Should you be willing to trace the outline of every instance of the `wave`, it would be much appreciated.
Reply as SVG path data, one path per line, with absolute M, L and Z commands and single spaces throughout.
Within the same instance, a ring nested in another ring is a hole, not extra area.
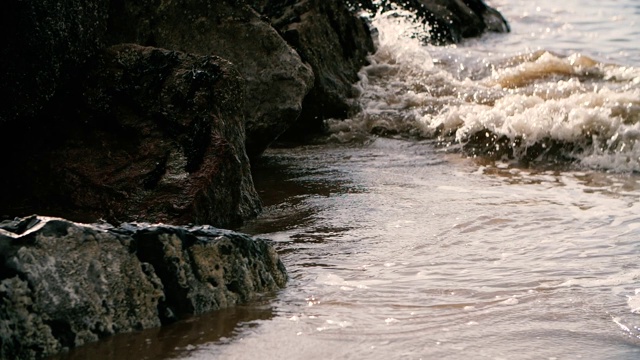
M 377 52 L 370 56 L 370 64 L 362 69 L 358 85 L 363 112 L 345 121 L 328 121 L 333 138 L 339 142 L 376 136 L 435 139 L 443 147 L 459 149 L 470 155 L 532 163 L 562 162 L 576 164 L 588 168 L 618 171 L 640 171 L 640 68 L 604 63 L 578 53 L 564 55 L 543 50 L 529 51 L 513 55 L 498 54 L 476 47 L 473 41 L 458 46 L 436 47 L 424 44 L 416 34 L 420 31 L 429 32 L 428 27 L 417 26 L 411 13 L 394 10 L 371 16 L 371 23 L 377 30 Z

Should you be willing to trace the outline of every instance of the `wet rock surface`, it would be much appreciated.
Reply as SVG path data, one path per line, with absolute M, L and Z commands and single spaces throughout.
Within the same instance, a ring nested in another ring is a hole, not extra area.
M 250 157 L 257 157 L 280 135 L 296 121 L 302 109 L 302 101 L 313 84 L 314 75 L 311 69 L 269 23 L 243 1 L 227 0 L 213 2 L 202 0 L 192 1 L 178 0 L 163 3 L 160 7 L 156 1 L 147 1 L 140 4 L 123 3 L 118 7 L 112 6 L 110 30 L 113 42 L 132 42 L 188 52 L 203 55 L 218 55 L 234 63 L 246 82 L 246 101 L 242 109 L 245 117 L 247 134 L 246 149 Z
M 65 349 L 85 344 L 113 334 L 155 327 L 189 314 L 198 314 L 248 301 L 261 293 L 274 291 L 285 285 L 287 278 L 286 272 L 274 249 L 266 241 L 208 226 L 186 227 L 129 223 L 116 227 L 107 224 L 91 225 L 74 223 L 61 219 L 34 216 L 0 223 L 0 342 L 0 358 L 32 359 L 46 357 Z
M 55 112 L 67 125 L 63 128 L 43 125 L 39 132 L 41 149 L 30 143 L 20 143 L 21 155 L 31 154 L 28 165 L 16 164 L 17 176 L 2 180 L 6 182 L 17 181 L 12 188 L 19 190 L 6 197 L 16 196 L 15 202 L 29 209 L 39 206 L 48 208 L 46 213 L 76 219 L 92 219 L 105 218 L 111 221 L 139 221 L 150 220 L 176 224 L 203 223 L 226 227 L 236 225 L 260 212 L 260 202 L 253 186 L 248 160 L 244 150 L 245 137 L 242 110 L 244 95 L 244 81 L 229 61 L 213 56 L 200 56 L 162 49 L 129 44 L 109 47 L 92 61 L 87 77 L 63 98 Z M 19 209 L 3 209 L 5 213 L 18 213 Z M 75 108 L 65 108 L 68 103 L 75 103 Z
M 510 31 L 508 23 L 498 11 L 488 6 L 481 0 L 405 0 L 401 1 L 393 0 L 384 0 L 375 4 L 370 0 L 360 0 L 359 4 L 364 8 L 375 11 L 396 6 L 415 12 L 420 19 L 430 27 L 430 38 L 424 40 L 436 44 L 442 44 L 457 43 L 466 38 L 476 37 L 488 31 L 503 33 Z
M 358 91 L 352 86 L 373 47 L 367 23 L 359 17 L 358 9 L 376 10 L 394 3 L 412 10 L 433 27 L 433 42 L 446 43 L 488 31 L 508 31 L 506 20 L 480 0 L 386 1 L 374 6 L 371 1 L 272 0 L 174 1 L 145 0 L 137 3 L 114 0 L 106 3 L 48 2 L 24 1 L 12 1 L 1 17 L 7 40 L 2 44 L 0 60 L 3 106 L 0 110 L 1 154 L 7 154 L 2 165 L 11 176 L 0 178 L 0 188 L 8 189 L 0 206 L 0 219 L 39 213 L 92 222 L 101 217 L 114 221 L 159 221 L 173 223 L 206 223 L 224 227 L 233 226 L 259 213 L 260 205 L 252 185 L 245 153 L 255 159 L 285 131 L 285 140 L 302 141 L 323 132 L 325 118 L 343 118 L 358 110 Z
M 299 53 L 303 61 L 311 66 L 315 75 L 314 86 L 304 99 L 301 115 L 298 120 L 284 135 L 283 140 L 299 140 L 324 131 L 324 120 L 330 118 L 344 119 L 359 110 L 357 99 L 359 93 L 352 85 L 359 80 L 358 72 L 367 62 L 367 56 L 375 51 L 369 27 L 363 17 L 359 16 L 347 1 L 341 0 L 334 1 L 312 0 L 297 1 L 277 0 L 256 1 L 252 4 L 261 13 L 268 17 L 271 23 L 288 43 Z

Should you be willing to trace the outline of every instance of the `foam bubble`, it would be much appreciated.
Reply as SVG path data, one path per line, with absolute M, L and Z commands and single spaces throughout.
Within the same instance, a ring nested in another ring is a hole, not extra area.
M 500 304 L 505 305 L 515 305 L 519 304 L 519 300 L 517 298 L 513 297 L 510 298 L 501 302 L 500 303 Z

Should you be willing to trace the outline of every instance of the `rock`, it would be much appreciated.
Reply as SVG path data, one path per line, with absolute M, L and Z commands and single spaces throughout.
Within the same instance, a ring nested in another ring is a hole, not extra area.
M 286 140 L 300 140 L 311 135 L 324 132 L 324 120 L 330 118 L 344 119 L 359 110 L 357 104 L 358 93 L 352 85 L 359 80 L 358 72 L 367 62 L 367 56 L 375 51 L 368 25 L 350 6 L 346 0 L 329 1 L 319 0 L 305 0 L 293 2 L 285 0 L 254 0 L 253 5 L 259 12 L 269 17 L 272 24 L 289 44 L 299 53 L 303 61 L 311 65 L 315 76 L 314 86 L 304 100 L 300 118 L 284 136 Z
M 207 226 L 183 228 L 163 226 L 134 225 L 125 227 L 136 241 L 136 251 L 141 261 L 149 263 L 153 266 L 165 287 L 165 314 L 199 314 L 249 301 L 259 293 L 276 290 L 284 285 L 287 279 L 286 272 L 274 249 L 264 241 L 252 239 L 245 235 L 217 229 Z M 172 320 L 170 316 L 165 320 Z
M 357 2 L 363 7 L 375 12 L 381 8 L 389 8 L 394 5 L 413 11 L 425 22 L 429 24 L 431 29 L 429 42 L 436 44 L 458 43 L 465 38 L 476 37 L 487 31 L 504 33 L 510 31 L 509 25 L 498 11 L 488 6 L 481 0 L 384 0 L 380 3 L 375 4 L 370 0 L 361 0 Z
M 22 190 L 14 194 L 19 200 L 30 199 L 31 203 L 22 204 L 26 209 L 47 210 L 49 214 L 62 215 L 74 219 L 93 221 L 101 217 L 117 221 L 149 221 L 179 224 L 203 223 L 226 227 L 236 225 L 259 212 L 260 203 L 251 178 L 248 160 L 244 148 L 244 120 L 242 113 L 244 94 L 244 81 L 229 62 L 214 56 L 199 56 L 161 49 L 134 45 L 120 45 L 106 49 L 91 65 L 86 77 L 68 97 L 59 101 L 66 126 L 39 130 L 49 147 L 33 150 L 30 143 L 24 144 L 24 150 L 16 153 L 33 153 L 25 173 L 13 178 L 22 183 L 10 188 Z M 20 213 L 19 206 L 17 210 L 5 209 L 5 213 Z M 66 104 L 74 104 L 75 108 L 65 109 Z M 14 165 L 19 169 L 25 163 Z
M 250 157 L 255 157 L 299 119 L 287 138 L 299 140 L 322 130 L 325 118 L 344 118 L 356 109 L 352 84 L 373 47 L 366 24 L 350 6 L 351 1 L 293 0 L 184 0 L 127 2 L 118 0 L 102 3 L 52 0 L 41 3 L 11 0 L 0 16 L 0 25 L 7 37 L 0 58 L 3 106 L 0 110 L 2 169 L 11 176 L 0 177 L 0 218 L 38 212 L 92 222 L 101 217 L 114 222 L 146 220 L 173 223 L 207 223 L 228 228 L 257 213 L 261 207 L 252 184 L 243 142 Z M 479 0 L 387 0 L 378 5 L 369 0 L 359 0 L 360 6 L 374 10 L 395 3 L 413 10 L 433 25 L 433 42 L 455 41 L 487 31 L 508 31 L 508 26 L 500 14 Z M 115 44 L 128 41 L 148 46 L 120 45 L 98 52 L 103 43 Z M 221 55 L 236 64 L 235 70 L 229 63 L 212 55 Z
M 0 259 L 0 358 L 30 359 L 46 357 L 66 348 L 77 346 L 120 332 L 127 332 L 161 325 L 158 313 L 158 304 L 163 295 L 162 285 L 149 266 L 144 266 L 129 249 L 130 238 L 116 234 L 76 225 L 62 220 L 48 219 L 37 219 L 37 223 L 20 235 L 0 230 L 0 246 L 3 250 Z
M 107 23 L 108 2 L 76 0 L 54 0 L 48 1 L 26 0 L 8 0 L 0 13 L 0 31 L 3 35 L 0 52 L 0 96 L 3 104 L 0 108 L 0 128 L 5 128 L 3 133 L 7 133 L 6 127 L 8 123 L 21 122 L 32 119 L 39 114 L 59 88 L 65 85 L 76 68 L 83 64 L 101 48 Z
M 185 315 L 198 314 L 248 301 L 260 293 L 274 291 L 283 286 L 287 279 L 286 272 L 273 247 L 265 241 L 208 226 L 182 227 L 129 223 L 116 227 L 107 224 L 97 225 L 78 224 L 61 219 L 32 216 L 28 218 L 0 222 L 0 358 L 25 359 L 44 358 L 67 348 L 78 346 L 113 334 L 154 327 Z
M 243 107 L 247 131 L 246 148 L 250 157 L 257 157 L 280 135 L 296 121 L 302 108 L 302 101 L 314 82 L 311 68 L 302 62 L 299 56 L 261 16 L 241 0 L 225 0 L 212 2 L 203 0 L 174 0 L 159 4 L 155 1 L 148 0 L 141 3 L 114 1 L 111 9 L 109 30 L 112 43 L 129 42 L 177 50 L 200 55 L 218 55 L 234 63 L 246 81 L 246 101 Z

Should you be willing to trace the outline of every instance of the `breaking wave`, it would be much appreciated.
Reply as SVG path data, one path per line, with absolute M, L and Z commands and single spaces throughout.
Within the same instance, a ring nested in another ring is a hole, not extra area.
M 348 141 L 376 136 L 433 139 L 447 149 L 461 149 L 468 155 L 528 163 L 549 163 L 576 164 L 583 167 L 624 172 L 640 170 L 640 68 L 606 63 L 578 53 L 560 54 L 542 49 L 509 54 L 492 51 L 486 46 L 500 46 L 500 38 L 511 35 L 489 35 L 478 41 L 444 47 L 425 45 L 422 41 L 429 29 L 414 19 L 411 13 L 399 9 L 372 15 L 370 21 L 377 31 L 377 52 L 370 56 L 370 64 L 361 70 L 359 85 L 363 112 L 345 121 L 328 121 L 333 140 Z M 489 45 L 477 46 L 485 40 Z

